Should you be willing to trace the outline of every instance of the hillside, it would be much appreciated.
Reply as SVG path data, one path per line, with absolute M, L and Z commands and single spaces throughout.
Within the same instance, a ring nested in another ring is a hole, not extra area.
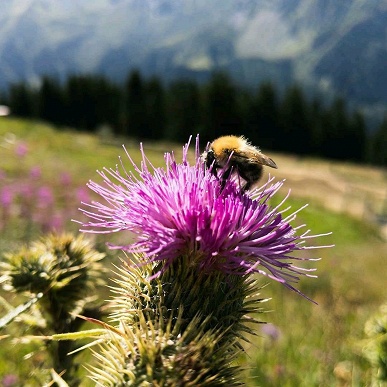
M 262 298 L 270 298 L 263 308 L 271 313 L 260 314 L 258 318 L 276 329 L 278 335 L 273 337 L 262 329 L 267 325 L 259 325 L 257 333 L 245 347 L 247 352 L 237 361 L 246 366 L 246 386 L 256 386 L 258 377 L 260 384 L 271 387 L 282 385 L 304 387 L 323 385 L 371 385 L 371 368 L 362 351 L 364 336 L 364 323 L 377 311 L 386 298 L 385 277 L 384 270 L 387 245 L 379 236 L 374 223 L 369 221 L 369 208 L 376 212 L 381 212 L 386 199 L 384 171 L 368 167 L 279 154 L 269 152 L 269 156 L 275 160 L 279 168 L 274 174 L 278 179 L 286 178 L 286 184 L 273 200 L 281 201 L 289 188 L 292 192 L 284 207 L 291 204 L 293 211 L 308 202 L 310 206 L 299 213 L 296 222 L 311 228 L 313 234 L 334 233 L 310 242 L 314 245 L 336 244 L 334 248 L 312 250 L 307 253 L 323 258 L 312 265 L 317 268 L 318 278 L 302 278 L 298 288 L 318 303 L 314 304 L 278 283 L 271 283 L 261 289 Z M 56 211 L 61 205 L 65 218 L 79 219 L 80 200 L 77 188 L 84 187 L 89 179 L 100 181 L 95 169 L 114 167 L 119 161 L 117 156 L 122 156 L 123 164 L 130 169 L 122 147 L 123 143 L 135 162 L 140 163 L 139 143 L 127 138 L 100 137 L 68 129 L 59 129 L 43 123 L 11 118 L 0 118 L 0 196 L 3 205 L 0 209 L 0 252 L 20 248 L 21 243 L 36 237 L 33 228 L 23 227 L 31 221 L 33 226 L 41 220 L 38 216 L 51 217 L 48 188 L 54 188 Z M 0 379 L 10 374 L 16 375 L 22 386 L 31 377 L 32 371 L 46 367 L 40 352 L 25 358 L 25 347 L 14 339 L 15 332 L 26 334 L 21 323 L 11 331 L 13 341 L 0 347 Z M 173 150 L 178 161 L 181 155 L 182 144 L 144 142 L 145 154 L 155 166 L 164 166 L 163 153 Z M 22 188 L 23 196 L 9 206 L 9 188 Z M 44 203 L 31 201 L 31 197 L 43 187 Z M 112 261 L 119 262 L 112 250 L 106 263 L 111 277 Z M 27 204 L 21 217 L 6 211 L 15 211 L 20 204 Z M 99 247 L 103 248 L 106 241 L 112 242 L 114 235 L 101 236 Z M 1 315 L 6 314 L 6 305 L 1 305 Z M 83 200 L 89 202 L 89 198 L 82 192 Z M 257 276 L 264 286 L 267 281 Z M 77 229 L 79 225 L 72 223 L 73 229 Z M 82 385 L 92 385 L 85 380 Z

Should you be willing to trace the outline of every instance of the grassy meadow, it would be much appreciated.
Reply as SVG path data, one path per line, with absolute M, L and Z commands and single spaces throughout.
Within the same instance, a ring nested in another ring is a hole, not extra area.
M 291 194 L 287 202 L 294 210 L 309 202 L 308 207 L 299 213 L 296 224 L 307 224 L 314 235 L 333 231 L 331 235 L 312 240 L 314 244 L 328 245 L 335 244 L 333 248 L 307 251 L 322 259 L 315 263 L 318 278 L 302 278 L 298 289 L 318 303 L 317 305 L 276 283 L 262 279 L 262 298 L 271 298 L 265 305 L 267 312 L 258 318 L 270 324 L 258 326 L 258 335 L 245 345 L 246 351 L 238 360 L 245 368 L 245 386 L 371 386 L 372 368 L 363 356 L 364 324 L 387 300 L 387 245 L 380 227 L 373 220 L 385 211 L 387 190 L 385 171 L 375 168 L 269 153 L 280 167 L 273 174 L 280 179 L 286 178 L 285 186 L 277 195 L 277 200 L 281 200 L 291 188 Z M 17 248 L 20 244 L 34 239 L 47 230 L 49 226 L 22 207 L 24 198 L 35 198 L 31 192 L 38 192 L 39 186 L 51 187 L 50 208 L 42 204 L 41 211 L 46 219 L 54 213 L 60 220 L 60 229 L 76 232 L 78 226 L 70 218 L 81 219 L 78 209 L 81 199 L 90 194 L 83 190 L 88 180 L 100 181 L 96 170 L 105 167 L 114 167 L 118 162 L 118 156 L 122 156 L 125 166 L 131 167 L 120 144 L 124 144 L 135 162 L 140 160 L 138 141 L 97 136 L 70 130 L 58 130 L 46 124 L 9 118 L 0 118 L 0 190 L 6 186 L 18 187 L 19 200 L 7 209 L 10 199 L 3 198 L 0 231 L 0 253 Z M 37 355 L 29 355 L 34 349 L 7 338 L 2 341 L 0 348 L 0 383 L 9 374 L 17 375 L 21 384 L 35 386 L 32 375 L 34 367 L 42 367 L 43 359 Z M 164 152 L 173 150 L 179 159 L 182 144 L 144 143 L 145 152 L 153 165 L 162 166 Z M 31 190 L 20 187 L 24 180 L 36 185 Z M 24 334 L 22 330 L 13 326 L 5 333 Z M 105 236 L 97 241 L 101 247 L 109 237 Z M 0 312 L 5 315 L 6 307 L 0 305 Z M 84 386 L 90 385 L 85 378 Z

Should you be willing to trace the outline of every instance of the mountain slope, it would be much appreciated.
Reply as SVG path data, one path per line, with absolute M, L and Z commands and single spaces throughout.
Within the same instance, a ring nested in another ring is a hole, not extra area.
M 65 0 L 61 2 L 53 0 L 10 0 L 3 3 L 0 18 L 0 87 L 18 80 L 38 81 L 40 74 L 50 74 L 60 77 L 76 72 L 100 72 L 121 81 L 133 67 L 140 67 L 146 75 L 159 74 L 169 79 L 179 76 L 191 76 L 204 80 L 213 69 L 220 68 L 230 71 L 237 80 L 253 86 L 262 80 L 270 79 L 282 86 L 297 80 L 311 87 L 334 93 L 339 92 L 357 104 L 382 104 L 387 102 L 387 0 L 296 0 L 292 1 L 284 0 L 215 0 L 211 2 L 200 0 L 182 2 L 174 0 L 96 0 L 92 2 L 85 0 Z

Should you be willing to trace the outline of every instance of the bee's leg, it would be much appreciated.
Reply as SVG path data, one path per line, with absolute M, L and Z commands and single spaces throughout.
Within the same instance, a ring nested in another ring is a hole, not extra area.
M 244 192 L 248 190 L 260 179 L 262 175 L 263 169 L 261 166 L 253 165 L 246 169 L 246 168 L 242 170 L 240 167 L 238 170 L 238 172 L 241 178 L 245 180 L 246 182 L 242 188 L 242 192 Z
M 239 177 L 243 179 L 245 182 L 246 183 L 242 186 L 241 187 L 241 192 L 244 192 L 250 189 L 252 185 L 252 183 L 248 177 L 245 172 L 242 168 L 237 168 L 238 173 Z
M 252 185 L 252 183 L 248 181 L 247 181 L 242 188 L 241 191 L 244 192 L 250 189 Z
M 231 174 L 232 170 L 232 168 L 229 168 L 225 170 L 222 175 L 221 182 L 221 188 L 223 189 L 225 186 L 226 182 L 229 178 Z
M 218 173 L 219 165 L 213 160 L 208 160 L 212 162 L 207 162 L 206 166 L 208 170 L 209 170 L 211 174 L 217 178 L 218 178 Z

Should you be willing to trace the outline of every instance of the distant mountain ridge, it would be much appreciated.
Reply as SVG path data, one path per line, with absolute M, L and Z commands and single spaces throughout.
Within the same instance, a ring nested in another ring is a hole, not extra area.
M 2 0 L 1 4 L 0 23 L 0 87 L 4 88 L 7 83 L 22 80 L 37 81 L 42 73 L 62 77 L 70 73 L 99 72 L 117 80 L 123 80 L 131 68 L 140 68 L 145 75 L 163 75 L 167 80 L 180 76 L 188 76 L 203 80 L 216 68 L 227 70 L 240 82 L 253 86 L 268 78 L 280 86 L 299 81 L 308 87 L 330 93 L 339 93 L 357 105 L 383 107 L 387 102 L 387 0 L 270 0 L 188 0 L 184 1 L 170 0 L 60 0 Z

